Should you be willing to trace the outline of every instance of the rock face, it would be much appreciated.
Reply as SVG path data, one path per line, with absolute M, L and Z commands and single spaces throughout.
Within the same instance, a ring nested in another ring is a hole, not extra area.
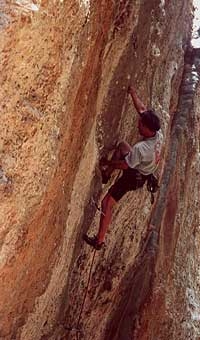
M 41 339 L 128 340 L 136 339 L 147 340 L 194 340 L 200 338 L 200 321 L 199 230 L 199 177 L 200 169 L 199 146 L 199 118 L 200 92 L 198 84 L 200 68 L 200 51 L 188 47 L 191 33 L 192 13 L 192 1 L 154 1 L 126 0 L 122 1 L 58 0 L 50 1 L 0 0 L 0 46 L 1 50 L 0 103 L 1 110 L 0 171 L 1 204 L 0 209 L 0 339 L 37 340 Z M 98 163 L 100 157 L 110 153 L 118 140 L 124 139 L 133 144 L 139 139 L 137 128 L 137 115 L 127 94 L 127 87 L 131 82 L 135 84 L 143 101 L 155 108 L 161 118 L 165 141 L 161 171 L 161 186 L 155 202 L 151 207 L 149 195 L 145 187 L 133 193 L 128 193 L 115 208 L 111 226 L 106 238 L 106 247 L 100 252 L 96 253 L 82 241 L 82 232 L 94 233 L 98 230 L 99 213 L 94 204 L 104 196 L 110 184 L 102 187 Z

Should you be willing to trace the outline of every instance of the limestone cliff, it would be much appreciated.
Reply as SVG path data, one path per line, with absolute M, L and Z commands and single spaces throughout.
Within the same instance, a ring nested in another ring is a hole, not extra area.
M 1 203 L 0 208 L 0 339 L 37 340 L 41 339 L 128 340 L 136 339 L 155 340 L 194 340 L 200 338 L 199 261 L 199 173 L 200 169 L 199 148 L 199 92 L 200 52 L 189 47 L 192 21 L 192 1 L 184 0 L 159 1 L 125 0 L 116 1 L 64 0 L 0 0 L 0 52 L 0 105 L 1 109 L 0 172 Z M 153 207 L 146 188 L 127 194 L 116 207 L 104 249 L 96 253 L 81 240 L 83 232 L 95 233 L 98 227 L 99 213 L 92 201 L 99 202 L 110 185 L 102 186 L 98 164 L 100 157 L 111 152 L 118 140 L 124 139 L 133 144 L 140 138 L 137 131 L 137 115 L 127 94 L 127 87 L 131 82 L 135 84 L 143 101 L 156 110 L 160 116 L 165 137 L 160 188 Z

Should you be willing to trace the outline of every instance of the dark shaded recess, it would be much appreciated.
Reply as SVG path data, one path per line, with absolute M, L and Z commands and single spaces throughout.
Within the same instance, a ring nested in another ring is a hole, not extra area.
M 99 116 L 97 124 L 97 141 L 99 145 L 104 145 L 103 150 L 99 157 L 106 156 L 109 151 L 113 150 L 119 139 L 120 135 L 120 130 L 119 128 L 122 117 L 124 103 L 127 96 L 127 91 L 130 81 L 127 76 L 133 73 L 134 66 L 133 62 L 128 63 L 127 60 L 132 60 L 133 48 L 131 41 L 128 45 L 121 58 L 110 83 L 110 86 L 107 97 L 104 100 L 104 105 L 103 112 Z
M 151 288 L 153 283 L 157 252 L 159 241 L 158 237 L 161 223 L 166 210 L 170 209 L 170 204 L 168 204 L 170 199 L 169 192 L 169 188 L 173 180 L 177 165 L 179 149 L 180 149 L 183 137 L 189 139 L 188 128 L 190 125 L 190 113 L 193 107 L 193 99 L 199 79 L 193 76 L 200 64 L 199 55 L 200 57 L 200 48 L 196 51 L 190 48 L 186 51 L 185 58 L 185 66 L 182 80 L 179 92 L 179 99 L 177 112 L 175 114 L 171 126 L 171 139 L 161 185 L 158 200 L 151 218 L 151 223 L 155 226 L 156 230 L 152 232 L 149 238 L 147 237 L 146 246 L 142 248 L 133 266 L 125 276 L 121 283 L 121 293 L 120 301 L 115 311 L 111 317 L 111 321 L 107 325 L 105 339 L 120 340 L 132 340 L 134 335 L 134 331 L 137 319 L 141 314 L 145 304 L 148 304 L 151 294 Z M 173 245 L 169 250 L 173 253 Z M 193 91 L 190 90 L 192 86 Z
M 105 339 L 120 340 L 125 340 L 133 338 L 133 333 L 135 322 L 140 311 L 140 309 L 148 299 L 154 275 L 154 265 L 156 254 L 158 239 L 158 235 L 157 231 L 151 231 L 147 236 L 145 240 L 143 240 L 141 245 L 142 251 L 139 255 L 134 265 L 132 266 L 124 277 L 121 283 L 121 289 L 119 303 L 115 312 L 112 316 L 112 320 L 107 326 L 106 334 Z
M 179 97 L 178 108 L 173 118 L 171 126 L 171 141 L 168 153 L 159 195 L 157 203 L 151 219 L 152 224 L 159 228 L 161 223 L 166 204 L 166 199 L 168 190 L 170 183 L 170 179 L 172 179 L 176 166 L 180 140 L 180 137 L 185 134 L 187 137 L 190 118 L 190 113 L 193 107 L 193 100 L 197 85 L 199 81 L 198 79 L 194 78 L 193 73 L 198 71 L 198 67 L 197 67 L 200 54 L 200 49 L 192 49 L 190 46 L 185 53 L 185 64 L 183 76 L 181 84 L 179 91 Z M 189 91 L 186 89 L 191 89 L 192 86 L 194 91 Z
M 123 120 L 127 112 L 124 112 L 124 104 L 126 101 L 128 85 L 132 83 L 139 83 L 141 79 L 136 79 L 132 76 L 137 74 L 137 69 L 141 67 L 141 60 L 144 60 L 143 55 L 146 48 L 147 41 L 149 41 L 149 28 L 151 20 L 151 16 L 146 17 L 146 13 L 151 11 L 153 5 L 152 2 L 147 2 L 145 6 L 141 6 L 139 16 L 138 25 L 131 36 L 129 43 L 123 53 L 112 78 L 107 96 L 104 100 L 104 106 L 102 112 L 98 117 L 97 126 L 97 140 L 99 145 L 104 146 L 99 157 L 106 156 L 115 147 L 120 138 L 124 138 L 120 134 L 120 125 L 122 118 Z M 119 9 L 122 6 L 127 7 L 127 15 L 133 5 L 130 1 L 122 1 L 122 4 L 118 5 Z M 135 42 L 140 33 L 142 31 L 142 38 L 137 46 Z M 147 77 L 147 74 L 141 73 L 140 77 Z M 137 48 L 137 56 L 134 54 Z M 144 71 L 147 65 L 143 65 Z M 134 80 L 128 78 L 130 75 Z

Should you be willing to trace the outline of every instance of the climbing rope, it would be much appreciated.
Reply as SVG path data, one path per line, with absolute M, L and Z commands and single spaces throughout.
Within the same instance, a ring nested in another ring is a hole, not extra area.
M 96 249 L 94 249 L 92 260 L 90 268 L 88 280 L 84 296 L 80 311 L 79 316 L 77 321 L 77 325 L 76 327 L 72 327 L 64 326 L 64 328 L 70 332 L 74 331 L 75 333 L 76 331 L 76 339 L 79 340 L 79 335 L 82 335 L 83 337 L 83 333 L 81 329 L 80 328 L 80 323 L 82 316 L 83 311 L 84 309 L 85 303 L 87 296 L 90 282 L 91 278 L 92 270 L 94 262 L 96 251 Z
M 90 268 L 88 280 L 84 296 L 80 311 L 79 316 L 77 321 L 77 325 L 76 327 L 68 326 L 64 326 L 64 328 L 70 332 L 74 331 L 75 333 L 76 331 L 76 340 L 79 340 L 79 335 L 83 335 L 83 333 L 81 329 L 80 328 L 80 323 L 82 316 L 83 311 L 84 309 L 85 303 L 87 296 L 90 283 L 92 271 L 93 266 L 96 252 L 96 249 L 94 249 L 92 260 Z M 91 202 L 96 208 L 100 213 L 101 214 L 105 216 L 105 214 L 102 210 L 98 205 L 92 196 L 91 201 Z M 119 175 L 118 176 L 119 178 Z
M 85 293 L 82 305 L 81 307 L 79 316 L 77 324 L 77 329 L 79 329 L 79 325 L 81 320 L 83 309 L 84 311 L 84 307 L 88 292 L 90 282 L 91 278 L 92 270 L 94 262 L 96 251 L 96 249 L 94 249 L 93 254 L 92 260 L 90 268 L 88 280 Z M 79 335 L 78 335 L 79 333 L 77 332 L 77 340 L 79 340 Z

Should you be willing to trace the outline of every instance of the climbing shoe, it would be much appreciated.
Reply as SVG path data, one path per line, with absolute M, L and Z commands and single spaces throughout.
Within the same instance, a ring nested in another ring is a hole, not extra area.
M 97 250 L 100 250 L 104 244 L 102 241 L 102 243 L 98 243 L 97 237 L 96 236 L 92 237 L 90 237 L 86 234 L 84 234 L 83 237 L 84 241 L 91 246 Z

